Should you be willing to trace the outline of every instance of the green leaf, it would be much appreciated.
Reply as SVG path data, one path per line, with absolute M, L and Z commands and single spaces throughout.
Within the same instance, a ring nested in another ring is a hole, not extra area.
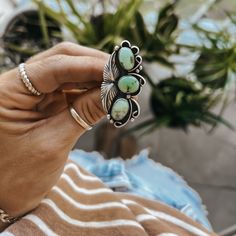
M 143 17 L 139 11 L 137 11 L 135 15 L 135 22 L 136 26 L 135 28 L 137 32 L 140 42 L 146 42 L 147 39 L 148 41 L 149 34 L 147 30 L 146 26 L 144 22 Z
M 175 14 L 174 12 L 177 1 L 176 2 L 168 4 L 165 6 L 160 10 L 156 25 L 155 30 L 155 34 L 159 34 L 166 38 L 169 38 L 171 35 L 176 29 L 178 25 L 178 18 Z
M 193 71 L 199 81 L 205 86 L 216 89 L 222 88 L 223 90 L 229 81 L 229 74 L 228 72 L 235 68 L 235 63 L 236 61 L 234 57 L 234 52 L 232 48 L 226 49 L 228 48 L 216 49 L 209 49 L 203 48 L 201 54 L 195 63 Z
M 213 124 L 216 123 L 214 124 L 218 123 L 221 123 L 228 127 L 230 129 L 235 130 L 235 127 L 229 122 L 223 118 L 210 112 L 207 112 L 205 117 L 209 119 L 209 121 L 211 120 Z
M 114 13 L 112 17 L 106 17 L 108 16 L 104 15 L 104 30 L 105 34 L 119 35 L 120 36 L 129 26 L 134 19 L 134 16 L 135 14 L 138 10 L 142 2 L 142 0 L 132 0 L 124 1 L 125 0 L 121 1 L 116 12 Z
M 25 54 L 29 56 L 27 57 L 30 57 L 34 55 L 35 54 L 39 53 L 40 51 L 37 49 L 23 47 L 13 44 L 9 43 L 5 43 L 4 46 L 5 48 L 13 50 L 22 54 Z
M 91 26 L 90 22 L 86 21 L 82 15 L 80 15 L 75 6 L 73 0 L 65 0 L 68 5 L 70 8 L 72 12 L 78 19 L 83 25 L 85 28 L 87 34 L 89 39 L 93 40 L 95 36 L 94 33 L 92 25 Z
M 39 9 L 39 13 L 40 25 L 43 36 L 43 41 L 45 46 L 48 48 L 50 47 L 50 44 L 48 32 L 47 25 L 44 12 L 42 6 L 42 2 L 40 2 L 38 3 Z

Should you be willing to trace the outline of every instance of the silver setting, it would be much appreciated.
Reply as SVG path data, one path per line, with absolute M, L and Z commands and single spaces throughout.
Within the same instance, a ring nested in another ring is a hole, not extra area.
M 116 86 L 115 87 L 115 82 L 118 78 L 119 74 L 119 71 L 115 63 L 115 52 L 113 52 L 109 60 L 108 64 L 105 65 L 103 73 L 103 81 L 101 87 L 101 93 L 102 103 L 104 110 L 108 113 L 114 99 L 117 95 L 118 94 L 118 90 Z
M 28 91 L 32 93 L 33 95 L 38 96 L 42 95 L 42 93 L 37 90 L 33 85 L 27 75 L 25 67 L 25 63 L 21 63 L 19 66 L 19 69 L 20 77 L 23 83 L 28 90 Z
M 134 119 L 138 117 L 140 113 L 140 108 L 138 102 L 133 98 L 141 92 L 142 88 L 146 81 L 143 77 L 139 74 L 142 69 L 142 58 L 139 54 L 139 48 L 136 46 L 132 46 L 129 41 L 125 40 L 119 46 L 115 46 L 114 50 L 109 59 L 108 63 L 105 65 L 103 75 L 103 81 L 101 87 L 101 94 L 102 104 L 104 109 L 108 115 L 107 117 L 114 126 L 118 128 L 123 126 L 127 124 L 129 120 L 134 121 Z M 118 87 L 118 82 L 121 77 L 127 75 L 131 75 L 135 77 L 139 82 L 139 88 L 137 92 L 131 93 L 123 93 Z M 119 51 L 122 47 L 126 47 L 130 48 L 133 53 L 135 61 L 133 68 L 129 70 L 125 70 L 120 64 L 118 59 L 118 55 Z M 119 98 L 123 98 L 127 100 L 129 105 L 129 111 L 122 120 L 116 120 L 112 117 L 111 112 L 113 105 Z

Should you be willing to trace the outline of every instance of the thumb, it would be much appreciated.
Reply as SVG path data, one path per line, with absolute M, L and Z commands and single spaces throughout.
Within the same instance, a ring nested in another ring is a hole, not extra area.
M 93 125 L 100 121 L 105 115 L 105 112 L 102 105 L 101 96 L 101 89 L 99 88 L 93 88 L 95 89 L 91 89 L 84 93 L 74 100 L 72 106 L 77 112 L 81 117 L 84 121 L 85 120 L 88 124 Z
M 57 115 L 53 117 L 50 117 L 44 127 L 47 130 L 43 131 L 49 135 L 48 139 L 53 139 L 55 145 L 68 146 L 69 150 L 73 147 L 78 138 L 86 131 L 80 124 L 75 121 L 70 112 L 68 107 Z M 105 112 L 102 106 L 102 104 L 100 92 L 101 92 L 100 88 L 94 88 L 84 93 L 79 95 L 73 102 L 72 106 L 83 120 L 88 124 L 93 125 L 100 121 L 105 115 Z

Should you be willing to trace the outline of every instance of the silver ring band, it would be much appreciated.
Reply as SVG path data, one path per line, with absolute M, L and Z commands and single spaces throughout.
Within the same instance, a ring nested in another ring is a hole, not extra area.
M 28 90 L 29 91 L 34 95 L 35 95 L 39 96 L 43 94 L 37 90 L 32 84 L 27 75 L 25 68 L 25 63 L 21 63 L 19 66 L 19 69 L 20 77 L 23 83 Z
M 86 130 L 91 130 L 92 128 L 93 127 L 86 122 L 81 117 L 75 109 L 74 109 L 71 105 L 69 109 L 72 116 L 76 122 Z

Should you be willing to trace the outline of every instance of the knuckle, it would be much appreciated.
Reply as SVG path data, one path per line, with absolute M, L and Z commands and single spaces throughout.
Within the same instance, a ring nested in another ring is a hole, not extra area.
M 43 64 L 49 66 L 55 65 L 55 63 L 59 63 L 64 60 L 66 56 L 62 54 L 56 54 L 58 55 L 53 55 L 49 57 L 42 61 Z
M 60 70 L 63 66 L 63 62 L 65 61 L 65 57 L 67 56 L 60 54 L 55 55 L 51 56 L 40 62 L 40 64 L 39 68 L 44 69 L 46 64 L 47 66 L 47 68 L 43 70 L 46 71 L 46 74 L 51 77 L 52 80 L 56 80 L 57 81 L 60 76 Z M 43 71 L 42 69 L 41 71 Z
M 61 78 L 68 76 L 70 72 L 71 68 L 69 67 L 68 66 L 69 62 L 71 59 L 71 57 L 66 55 L 60 54 L 56 54 L 58 55 L 54 55 L 46 59 L 47 60 L 42 63 L 45 64 L 46 64 L 50 75 L 52 80 L 58 81 L 56 82 L 59 83 Z
M 54 51 L 55 49 L 56 53 L 61 54 L 71 54 L 72 51 L 73 53 L 73 49 L 75 45 L 75 44 L 71 42 L 69 42 L 65 41 L 67 42 L 62 42 L 54 46 Z

